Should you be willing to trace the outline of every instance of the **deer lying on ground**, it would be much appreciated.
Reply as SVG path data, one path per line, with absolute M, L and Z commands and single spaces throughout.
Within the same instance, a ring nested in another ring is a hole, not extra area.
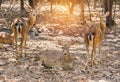
M 57 55 L 53 54 L 50 55 L 50 53 L 42 55 L 41 57 L 42 61 L 42 65 L 44 65 L 46 67 L 51 67 L 62 68 L 64 70 L 69 70 L 73 69 L 74 65 L 74 63 L 73 59 L 70 54 L 69 51 L 70 46 L 74 44 L 76 42 L 72 41 L 68 43 L 63 42 L 65 41 L 58 40 L 58 43 L 61 47 L 62 45 L 62 53 L 57 53 Z
M 17 45 L 18 40 L 16 39 L 20 38 L 21 39 L 20 48 L 20 53 L 21 55 L 19 56 L 24 57 L 25 55 L 24 56 L 23 53 L 23 48 L 25 48 L 25 50 L 24 54 L 26 53 L 26 42 L 28 34 L 28 33 L 34 25 L 36 20 L 36 10 L 38 8 L 34 9 L 33 9 L 28 5 L 26 3 L 25 8 L 28 13 L 29 11 L 29 16 L 28 21 L 27 21 L 22 18 L 18 17 L 14 18 L 11 25 L 11 29 L 13 33 L 12 35 L 14 36 L 14 43 L 16 46 L 16 58 L 17 60 L 19 58 L 18 51 L 17 47 L 18 49 L 18 43 Z
M 12 46 L 13 42 L 13 36 L 11 34 L 4 32 L 0 32 L 0 43 L 3 44 L 11 44 Z
M 102 41 L 104 38 L 104 34 L 106 29 L 106 25 L 104 21 L 103 22 L 103 18 L 99 15 L 98 15 L 100 19 L 98 28 L 97 25 L 93 23 L 88 29 L 87 27 L 87 30 L 84 36 L 85 43 L 86 45 L 86 49 L 89 56 L 89 47 L 92 46 L 91 60 L 90 64 L 91 62 L 91 66 L 97 62 L 95 62 L 96 50 L 97 46 L 99 49 L 99 55 L 101 52 Z M 109 13 L 108 11 L 105 15 L 105 17 L 109 15 Z
M 58 40 L 58 44 L 62 46 L 63 54 L 63 59 L 64 57 L 63 62 L 63 68 L 64 70 L 73 69 L 74 66 L 74 62 L 72 56 L 70 54 L 69 50 L 71 45 L 75 44 L 75 41 L 73 40 L 65 42 L 65 41 Z

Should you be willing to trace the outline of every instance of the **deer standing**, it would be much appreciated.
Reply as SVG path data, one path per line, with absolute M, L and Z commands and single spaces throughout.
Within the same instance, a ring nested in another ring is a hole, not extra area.
M 37 9 L 39 7 L 34 8 L 36 9 L 31 8 L 31 6 L 30 6 L 26 4 L 25 3 L 25 8 L 26 10 L 29 14 L 28 20 L 24 20 L 23 18 L 19 17 L 14 18 L 12 22 L 11 27 L 13 34 L 12 34 L 14 37 L 14 43 L 16 46 L 16 59 L 20 58 L 19 57 L 18 52 L 18 48 L 17 50 L 18 46 L 17 42 L 19 42 L 17 40 L 18 36 L 21 40 L 20 47 L 20 53 L 21 55 L 19 56 L 24 57 L 26 53 L 26 42 L 28 34 L 28 33 L 34 25 L 36 21 Z M 25 48 L 24 56 L 23 54 L 23 48 Z
M 27 24 L 26 21 L 24 19 L 17 17 L 13 19 L 12 24 L 11 24 L 11 28 L 13 33 L 12 34 L 14 38 L 14 43 L 16 47 L 16 59 L 18 59 L 19 58 L 19 55 L 18 55 L 18 40 L 17 40 L 19 38 L 21 39 L 21 43 L 20 43 L 20 54 L 21 54 L 21 57 L 25 56 L 23 55 L 23 47 L 26 47 L 27 33 L 28 33 L 28 27 L 27 27 Z M 25 51 L 26 51 L 26 48 L 25 48 Z M 26 53 L 26 52 L 25 53 Z
M 92 46 L 91 60 L 91 63 L 90 61 L 91 65 L 92 65 L 97 62 L 95 62 L 96 50 L 97 46 L 99 49 L 99 55 L 101 52 L 102 41 L 104 38 L 104 34 L 106 30 L 106 26 L 105 22 L 104 22 L 102 17 L 98 14 L 98 15 L 100 19 L 98 28 L 96 24 L 92 24 L 88 29 L 87 27 L 87 31 L 84 36 L 84 40 L 86 45 L 86 49 L 89 56 L 89 46 Z M 109 12 L 107 12 L 104 17 L 108 16 L 109 14 Z
M 28 32 L 35 26 L 37 14 L 39 12 L 37 11 L 39 7 L 39 2 L 35 7 L 35 9 L 30 6 L 31 5 L 26 4 L 25 9 L 28 13 L 29 15 L 28 20 L 26 20 L 27 24 L 28 29 L 29 27 Z M 36 29 L 36 31 L 37 31 L 37 30 Z

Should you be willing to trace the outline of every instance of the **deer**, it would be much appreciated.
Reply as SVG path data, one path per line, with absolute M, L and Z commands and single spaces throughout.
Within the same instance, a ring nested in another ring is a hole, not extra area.
M 57 68 L 62 68 L 64 70 L 72 70 L 74 67 L 74 61 L 71 55 L 70 54 L 69 50 L 70 46 L 74 44 L 74 42 L 72 42 L 68 41 L 71 43 L 65 43 L 65 41 L 59 40 L 58 39 L 57 43 L 61 48 L 62 49 L 62 53 L 58 52 L 57 55 L 54 51 L 55 54 L 52 53 L 50 56 L 50 53 L 42 55 L 41 54 L 42 65 L 48 68 L 56 67 Z
M 30 8 L 32 7 L 27 4 L 25 4 L 25 6 L 24 6 L 26 11 L 30 14 L 29 15 L 28 20 L 23 19 L 22 17 L 18 17 L 18 16 L 14 18 L 11 24 L 12 35 L 13 35 L 14 40 L 14 44 L 16 47 L 16 58 L 17 60 L 20 56 L 23 57 L 24 57 L 26 53 L 26 44 L 28 33 L 34 25 L 35 24 L 37 12 L 36 13 L 37 7 L 36 9 Z M 21 41 L 20 42 L 20 55 L 18 55 L 18 39 L 19 37 Z M 23 48 L 25 48 L 24 55 L 23 52 Z
M 28 31 L 29 27 L 28 29 L 27 24 L 25 20 L 19 17 L 15 17 L 17 18 L 14 18 L 11 25 L 11 29 L 13 33 L 12 32 L 14 44 L 16 47 L 16 59 L 20 58 L 19 57 L 18 52 L 18 38 L 20 38 L 20 43 L 21 41 L 20 46 L 20 50 L 21 54 L 20 52 L 22 58 L 23 56 L 24 58 L 23 51 L 23 47 L 26 47 L 26 43 Z M 26 51 L 26 49 L 24 50 Z M 26 53 L 27 52 L 25 52 L 25 53 Z
M 71 48 L 69 47 L 73 45 L 77 42 L 75 40 L 67 41 L 68 42 L 61 40 L 63 41 L 59 40 L 58 39 L 58 43 L 61 47 L 62 45 L 63 58 L 63 63 L 62 61 L 63 67 L 63 69 L 66 70 L 70 70 L 74 68 L 74 61 L 71 55 L 69 49 Z
M 26 11 L 27 11 L 29 15 L 28 20 L 26 20 L 27 22 L 27 26 L 29 27 L 28 32 L 35 26 L 37 15 L 39 6 L 39 2 L 38 4 L 36 4 L 35 8 L 32 8 L 30 5 L 26 4 L 25 5 L 27 6 L 24 7 Z M 37 28 L 35 28 L 35 34 L 38 34 Z
M 4 32 L 0 32 L 0 43 L 3 44 L 8 44 L 13 45 L 13 36 L 11 34 Z
M 98 46 L 99 54 L 101 54 L 101 52 L 102 42 L 104 38 L 104 34 L 106 30 L 106 25 L 104 21 L 103 22 L 103 17 L 98 14 L 96 15 L 98 15 L 100 19 L 99 22 L 99 27 L 97 24 L 93 23 L 91 24 L 93 25 L 88 26 L 90 27 L 85 30 L 87 30 L 84 35 L 84 40 L 86 45 L 86 49 L 88 56 L 90 54 L 89 51 L 89 47 L 92 46 L 91 58 L 90 65 L 92 66 L 97 63 L 95 60 L 96 53 L 96 49 Z M 105 12 L 107 13 L 103 16 L 106 17 L 109 15 L 109 12 Z

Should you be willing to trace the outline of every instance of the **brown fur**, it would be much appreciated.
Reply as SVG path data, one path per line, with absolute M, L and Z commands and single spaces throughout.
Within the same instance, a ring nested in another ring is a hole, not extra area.
M 4 32 L 0 32 L 0 43 L 7 44 L 13 44 L 13 38 L 11 34 Z
M 25 51 L 26 51 L 26 48 L 25 47 L 26 47 L 26 40 L 27 40 L 28 27 L 27 27 L 27 24 L 25 20 L 18 17 L 14 18 L 13 22 L 12 21 L 11 28 L 13 33 L 14 33 L 12 34 L 14 38 L 14 43 L 16 47 L 16 59 L 18 59 L 19 58 L 19 55 L 18 55 L 18 38 L 20 38 L 22 40 L 20 41 L 20 54 L 22 58 L 24 55 L 23 55 L 23 48 L 25 48 Z M 20 29 L 20 31 L 17 29 L 17 27 L 16 27 L 16 23 L 19 23 L 19 22 L 23 24 L 22 28 Z M 25 52 L 26 53 L 26 52 Z
M 25 4 L 25 8 L 26 10 L 29 14 L 29 16 L 28 21 L 23 19 L 19 17 L 14 18 L 12 24 L 11 23 L 11 27 L 13 34 L 14 38 L 14 42 L 16 46 L 16 59 L 20 58 L 19 57 L 18 52 L 18 48 L 17 50 L 18 46 L 17 41 L 18 43 L 17 39 L 20 35 L 21 40 L 20 47 L 20 53 L 22 57 L 24 56 L 23 53 L 23 48 L 25 48 L 25 52 L 24 52 L 26 55 L 26 42 L 27 38 L 28 34 L 27 36 L 28 33 L 34 25 L 36 21 L 36 19 L 37 11 L 36 13 L 37 7 L 36 9 L 32 9 L 31 6 L 30 6 L 27 4 Z M 19 22 L 21 22 L 23 25 L 21 30 L 20 28 L 20 33 L 16 26 L 15 24 Z
M 91 64 L 92 66 L 95 60 L 96 50 L 97 46 L 99 49 L 99 55 L 101 52 L 102 40 L 104 39 L 104 35 L 106 28 L 105 22 L 103 20 L 99 15 L 100 19 L 99 25 L 100 26 L 96 27 L 96 24 L 92 24 L 88 29 L 87 27 L 87 32 L 85 33 L 84 38 L 86 46 L 86 49 L 89 56 L 89 46 L 93 45 L 92 46 L 92 50 L 91 57 Z M 93 39 L 88 38 L 90 37 Z M 91 43 L 92 41 L 92 45 Z
M 73 59 L 70 54 L 69 51 L 70 46 L 76 43 L 75 42 L 74 40 L 68 41 L 67 42 L 65 41 L 58 40 L 58 44 L 62 46 L 63 54 L 63 59 L 64 57 L 63 62 L 63 69 L 65 70 L 69 70 L 74 68 L 74 63 Z
M 72 14 L 73 14 L 74 8 L 76 4 L 80 4 L 80 6 L 82 1 L 80 0 L 68 0 L 69 2 L 68 3 L 69 9 L 69 13 Z M 87 3 L 87 0 L 84 0 L 84 3 Z
M 36 22 L 37 11 L 38 7 L 37 6 L 34 10 L 30 5 L 26 4 L 25 9 L 28 13 L 29 15 L 27 22 L 26 20 L 27 24 L 28 29 L 29 27 L 28 31 L 28 33 L 35 24 Z
M 57 52 L 53 51 L 54 52 L 50 51 L 45 51 L 46 53 L 42 55 L 41 54 L 42 65 L 46 66 L 44 67 L 50 67 L 48 68 L 52 67 L 61 68 L 65 70 L 70 70 L 74 68 L 74 62 L 72 57 L 69 52 L 70 45 L 73 45 L 73 42 L 67 43 L 64 42 L 60 40 L 58 40 L 58 44 L 62 47 L 62 53 L 55 51 Z

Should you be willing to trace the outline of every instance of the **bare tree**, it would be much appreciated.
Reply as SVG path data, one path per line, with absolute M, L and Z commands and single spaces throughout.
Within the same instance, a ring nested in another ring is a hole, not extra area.
M 0 0 L 0 7 L 1 9 L 2 0 Z
M 113 25 L 114 20 L 112 18 L 112 12 L 113 0 L 104 0 L 104 2 L 105 14 L 108 10 L 110 13 L 111 14 L 107 17 L 106 18 L 106 24 L 108 27 Z
M 92 18 L 91 13 L 90 4 L 90 0 L 87 0 L 88 8 L 90 16 L 90 21 L 92 21 L 92 19 L 91 16 Z
M 27 0 L 29 1 L 29 5 L 33 8 L 34 8 L 34 2 L 33 4 L 34 0 Z
M 81 20 L 84 21 L 85 21 L 84 14 L 84 0 L 81 0 Z
M 21 0 L 20 4 L 21 6 L 21 10 L 24 10 L 24 0 Z

